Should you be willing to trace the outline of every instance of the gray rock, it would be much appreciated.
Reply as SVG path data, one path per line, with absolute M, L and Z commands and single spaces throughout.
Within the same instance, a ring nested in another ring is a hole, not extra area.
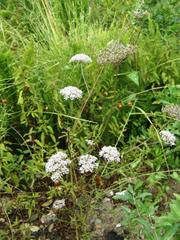
M 122 227 L 118 227 L 122 219 L 122 215 L 119 204 L 115 206 L 113 202 L 110 198 L 106 197 L 94 208 L 88 219 L 88 222 L 89 230 L 91 233 L 91 240 L 105 240 L 108 232 L 115 232 L 114 235 L 116 234 L 118 238 L 122 233 L 123 230 Z M 122 239 L 124 238 L 120 238 L 118 239 Z

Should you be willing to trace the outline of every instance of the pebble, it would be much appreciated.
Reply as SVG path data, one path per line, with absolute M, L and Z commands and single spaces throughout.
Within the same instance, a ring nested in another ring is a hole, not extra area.
M 42 224 L 48 224 L 55 221 L 56 219 L 56 214 L 54 214 L 51 210 L 48 214 L 44 215 L 43 214 L 40 220 Z

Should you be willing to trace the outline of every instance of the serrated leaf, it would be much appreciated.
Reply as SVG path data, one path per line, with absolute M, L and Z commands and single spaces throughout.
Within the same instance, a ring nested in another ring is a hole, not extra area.
M 116 196 L 111 197 L 115 200 L 118 200 L 127 201 L 132 199 L 132 197 L 130 193 L 126 191 L 122 192 L 119 192 L 118 194 L 118 192 L 114 195 Z

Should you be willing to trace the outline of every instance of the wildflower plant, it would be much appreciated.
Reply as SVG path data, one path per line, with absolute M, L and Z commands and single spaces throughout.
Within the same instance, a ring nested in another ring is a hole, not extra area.
M 91 56 L 90 58 L 88 55 L 87 55 L 83 53 L 79 54 L 77 54 L 72 57 L 71 58 L 69 62 L 72 63 L 80 63 L 81 75 L 87 90 L 88 94 L 89 94 L 89 89 L 87 81 L 86 81 L 83 68 L 83 64 L 88 64 L 92 62 Z
M 13 206 L 17 203 L 14 197 L 7 207 L 0 204 L 0 226 L 0 236 L 5 232 L 2 239 L 31 238 L 17 229 L 19 222 L 29 226 L 27 216 L 29 216 L 31 226 L 39 222 L 35 215 L 44 215 L 43 211 L 51 211 L 47 217 L 51 219 L 58 218 L 58 222 L 49 227 L 51 231 L 42 237 L 51 238 L 50 233 L 62 239 L 88 239 L 86 222 L 80 223 L 86 219 L 86 214 L 108 189 L 115 191 L 117 186 L 125 190 L 127 185 L 130 181 L 135 189 L 133 194 L 124 192 L 115 195 L 121 200 L 131 200 L 130 204 L 134 204 L 135 193 L 143 188 L 153 187 L 153 172 L 155 172 L 156 188 L 161 180 L 161 175 L 157 176 L 159 170 L 163 172 L 168 171 L 167 178 L 178 168 L 178 159 L 177 147 L 172 149 L 161 146 L 152 142 L 158 134 L 154 135 L 154 128 L 165 126 L 169 128 L 169 123 L 159 122 L 159 117 L 162 121 L 170 119 L 151 113 L 159 108 L 159 103 L 165 104 L 175 100 L 158 99 L 157 91 L 168 88 L 168 95 L 172 93 L 170 86 L 178 81 L 178 60 L 175 34 L 162 35 L 158 25 L 151 17 L 145 18 L 145 28 L 141 31 L 140 26 L 147 12 L 138 11 L 134 12 L 134 19 L 138 19 L 138 26 L 133 26 L 129 14 L 134 8 L 128 9 L 131 1 L 109 1 L 101 1 L 100 5 L 93 1 L 54 1 L 28 1 L 29 4 L 17 3 L 26 1 L 3 1 L 2 8 L 6 11 L 0 9 L 2 33 L 0 37 L 1 50 L 0 55 L 0 130 L 1 134 L 0 149 L 0 157 L 1 161 L 0 176 L 2 199 L 6 201 L 7 197 L 2 195 L 4 190 L 10 193 L 15 191 L 19 204 L 24 203 L 23 213 L 17 212 L 15 219 Z M 177 145 L 175 134 L 178 138 L 178 122 L 174 121 L 171 131 L 160 131 L 162 142 L 169 146 Z M 178 105 L 165 106 L 162 111 L 172 117 L 171 122 L 180 118 Z M 27 15 L 36 17 L 26 25 L 18 24 L 24 16 L 27 21 Z M 109 42 L 105 48 L 98 54 L 97 49 L 112 38 L 122 40 Z M 138 45 L 138 53 L 134 59 L 117 67 L 136 52 L 136 41 Z M 59 148 L 63 149 L 49 157 L 45 164 L 44 158 L 47 154 Z M 67 62 L 67 56 L 80 48 L 81 53 L 74 55 Z M 24 10 L 12 15 L 6 9 Z M 143 209 L 145 194 L 137 209 Z M 26 197 L 28 204 L 22 199 L 29 190 L 32 194 Z M 91 57 L 81 52 L 85 49 L 92 53 Z M 48 225 L 49 220 L 41 218 L 43 225 Z M 128 83 L 127 78 L 136 83 L 136 87 Z M 122 155 L 118 148 L 122 149 L 124 160 L 121 165 Z M 97 55 L 96 64 L 91 60 Z M 137 237 L 126 236 L 130 239 L 140 239 Z M 166 157 L 169 168 L 164 164 Z M 154 198 L 156 205 L 161 201 Z M 147 139 L 149 131 L 153 136 Z M 17 189 L 24 192 L 18 195 Z M 38 234 L 47 230 L 42 228 Z M 64 236 L 72 232 L 72 236 Z M 57 95 L 58 83 L 60 88 Z M 66 210 L 59 212 L 62 207 Z M 135 209 L 134 205 L 128 207 Z M 116 69 L 118 74 L 113 74 Z M 55 184 L 50 182 L 50 177 Z M 18 218 L 23 214 L 23 219 Z

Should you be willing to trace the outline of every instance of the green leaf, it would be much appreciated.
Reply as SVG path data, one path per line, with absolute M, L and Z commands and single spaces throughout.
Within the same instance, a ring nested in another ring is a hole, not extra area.
M 47 207 L 51 205 L 53 201 L 52 199 L 46 202 L 41 205 L 43 207 Z
M 173 179 L 179 182 L 180 182 L 180 177 L 177 172 L 173 172 L 173 174 L 171 176 Z
M 126 76 L 130 79 L 130 80 L 138 86 L 139 86 L 139 79 L 138 72 L 134 71 L 130 73 Z
M 134 169 L 134 168 L 138 168 L 137 167 L 141 161 L 140 159 L 137 160 L 131 163 L 131 167 Z
M 180 225 L 180 224 L 176 223 L 178 224 L 176 224 L 169 228 L 168 232 L 167 230 L 165 237 L 164 235 L 164 240 L 172 240 L 172 238 L 176 233 Z
M 43 144 L 37 139 L 35 139 L 35 141 L 39 146 L 43 148 Z
M 131 200 L 132 198 L 131 194 L 127 191 L 122 191 L 124 192 L 119 192 L 118 194 L 118 192 L 112 197 L 114 200 L 118 200 L 127 201 Z
M 18 101 L 18 102 L 19 105 L 23 105 L 24 101 L 22 94 L 23 94 L 23 93 L 22 89 L 19 94 Z
M 31 226 L 30 229 L 32 232 L 38 232 L 40 228 L 37 226 Z
M 148 192 L 145 192 L 138 195 L 139 199 L 140 198 L 144 201 L 145 198 L 147 197 L 151 197 L 152 195 L 152 194 Z

